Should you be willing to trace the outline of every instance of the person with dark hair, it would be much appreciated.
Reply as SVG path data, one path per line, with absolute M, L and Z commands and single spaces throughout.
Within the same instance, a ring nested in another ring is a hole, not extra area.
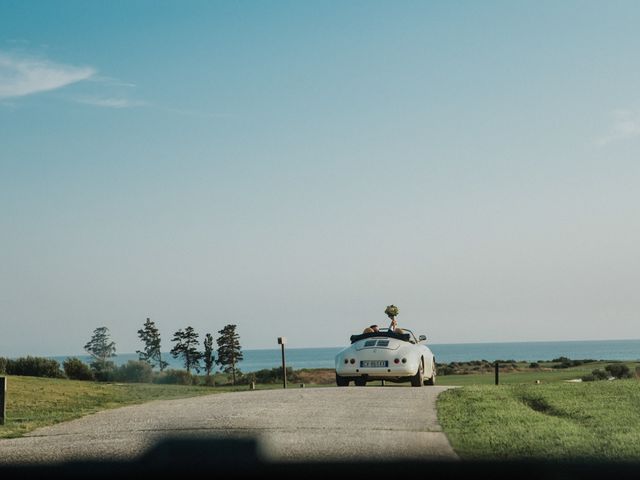
M 374 324 L 364 329 L 363 334 L 370 333 L 374 333 L 379 332 L 379 326 Z

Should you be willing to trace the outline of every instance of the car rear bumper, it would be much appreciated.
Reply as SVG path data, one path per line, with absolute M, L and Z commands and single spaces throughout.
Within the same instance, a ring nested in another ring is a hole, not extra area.
M 359 367 L 357 364 L 352 365 L 350 364 L 346 365 L 344 364 L 336 366 L 336 373 L 342 377 L 355 378 L 366 376 L 372 378 L 382 378 L 405 377 L 415 375 L 418 369 L 418 364 L 411 363 L 407 362 L 406 364 L 393 364 L 386 367 L 364 368 Z

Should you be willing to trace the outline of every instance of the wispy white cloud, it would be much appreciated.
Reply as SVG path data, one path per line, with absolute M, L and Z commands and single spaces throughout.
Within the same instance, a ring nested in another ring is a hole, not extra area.
M 116 78 L 106 76 L 98 75 L 94 75 L 90 80 L 112 87 L 119 87 L 134 88 L 138 85 L 130 82 L 126 82 Z
M 93 67 L 81 67 L 55 63 L 47 60 L 24 57 L 19 57 L 0 52 L 0 99 L 14 98 L 58 89 L 77 82 L 89 79 L 97 73 Z
M 629 110 L 615 110 L 612 114 L 614 121 L 607 134 L 597 139 L 596 144 L 601 147 L 607 146 L 612 143 L 637 137 L 640 137 L 640 112 L 636 112 Z
M 88 105 L 106 108 L 117 108 L 115 109 L 146 106 L 147 104 L 144 102 L 122 97 L 103 97 L 83 96 L 73 98 L 76 102 Z

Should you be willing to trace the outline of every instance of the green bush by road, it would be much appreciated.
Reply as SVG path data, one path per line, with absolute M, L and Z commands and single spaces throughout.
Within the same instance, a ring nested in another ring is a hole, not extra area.
M 464 459 L 482 460 L 511 459 L 575 460 L 580 458 L 602 461 L 640 460 L 640 381 L 634 379 L 583 383 L 521 384 L 493 386 L 477 385 L 446 391 L 438 399 L 439 420 L 457 453 Z

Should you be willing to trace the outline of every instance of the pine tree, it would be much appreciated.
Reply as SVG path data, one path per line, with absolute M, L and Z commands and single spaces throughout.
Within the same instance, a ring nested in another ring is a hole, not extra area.
M 195 332 L 193 328 L 189 326 L 184 331 L 181 329 L 175 332 L 172 342 L 177 343 L 172 349 L 170 353 L 175 358 L 182 356 L 186 370 L 190 373 L 191 368 L 195 369 L 198 374 L 200 370 L 200 359 L 202 355 L 198 350 L 199 342 L 198 340 L 199 334 Z
M 94 360 L 91 362 L 91 366 L 94 371 L 96 379 L 101 380 L 108 380 L 110 373 L 114 370 L 115 366 L 113 362 L 109 361 L 108 359 L 116 356 L 116 351 L 115 342 L 111 341 L 110 334 L 107 327 L 99 327 L 95 329 L 89 342 L 85 343 L 84 350 L 91 355 Z
M 218 332 L 221 336 L 216 340 L 218 346 L 216 363 L 219 364 L 224 372 L 232 374 L 232 384 L 235 384 L 236 378 L 236 364 L 243 359 L 243 355 L 241 351 L 241 347 L 239 341 L 239 335 L 235 332 L 236 326 L 231 324 L 226 326 Z
M 204 350 L 203 355 L 204 367 L 207 377 L 206 381 L 208 385 L 211 384 L 210 376 L 213 366 L 215 362 L 214 357 L 213 342 L 213 338 L 211 334 L 207 333 L 205 337 L 204 344 Z
M 157 366 L 160 369 L 161 373 L 168 364 L 168 363 L 162 360 L 161 347 L 161 340 L 159 331 L 154 322 L 147 318 L 143 329 L 138 330 L 138 335 L 141 341 L 145 344 L 144 351 L 135 351 L 139 355 L 139 359 L 148 363 L 153 367 Z

